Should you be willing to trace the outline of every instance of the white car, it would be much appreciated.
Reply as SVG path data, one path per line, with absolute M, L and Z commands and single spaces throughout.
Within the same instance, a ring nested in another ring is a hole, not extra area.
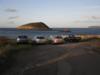
M 64 38 L 63 40 L 62 36 L 58 35 L 59 36 L 51 36 L 52 45 L 53 44 L 60 44 L 64 43 Z
M 44 44 L 48 43 L 48 39 L 46 37 L 42 36 L 36 36 L 32 39 L 33 43 L 38 44 Z
M 22 35 L 20 36 L 19 36 L 16 38 L 17 44 L 24 43 L 22 44 L 28 43 L 28 37 L 26 35 Z

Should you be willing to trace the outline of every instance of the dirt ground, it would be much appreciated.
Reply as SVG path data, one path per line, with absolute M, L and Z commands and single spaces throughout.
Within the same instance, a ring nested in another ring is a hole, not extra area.
M 13 67 L 11 67 L 1 75 L 100 75 L 100 49 L 99 45 L 100 47 L 100 42 L 96 41 L 97 42 L 92 41 L 92 42 L 73 43 L 68 44 L 56 45 L 38 45 L 34 47 L 34 48 L 30 50 L 24 51 L 19 52 L 15 58 L 15 60 L 12 66 Z

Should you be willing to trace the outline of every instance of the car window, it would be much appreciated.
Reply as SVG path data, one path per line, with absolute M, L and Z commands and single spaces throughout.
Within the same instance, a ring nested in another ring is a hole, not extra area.
M 63 37 L 59 36 L 54 37 L 60 39 Z
M 36 37 L 39 39 L 45 39 L 45 37 Z
M 19 38 L 27 38 L 27 36 L 19 36 Z

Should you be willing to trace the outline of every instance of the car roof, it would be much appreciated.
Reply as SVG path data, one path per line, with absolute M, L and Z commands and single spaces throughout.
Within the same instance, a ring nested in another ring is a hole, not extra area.
M 17 37 L 21 38 L 27 38 L 27 36 L 25 35 L 21 35 Z

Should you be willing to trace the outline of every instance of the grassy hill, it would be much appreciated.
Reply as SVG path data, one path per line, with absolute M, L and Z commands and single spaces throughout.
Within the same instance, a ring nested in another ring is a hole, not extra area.
M 17 29 L 24 29 L 26 30 L 31 29 L 39 30 L 43 29 L 41 30 L 50 29 L 45 23 L 41 22 L 37 22 L 35 23 L 30 23 L 23 25 L 17 27 Z

